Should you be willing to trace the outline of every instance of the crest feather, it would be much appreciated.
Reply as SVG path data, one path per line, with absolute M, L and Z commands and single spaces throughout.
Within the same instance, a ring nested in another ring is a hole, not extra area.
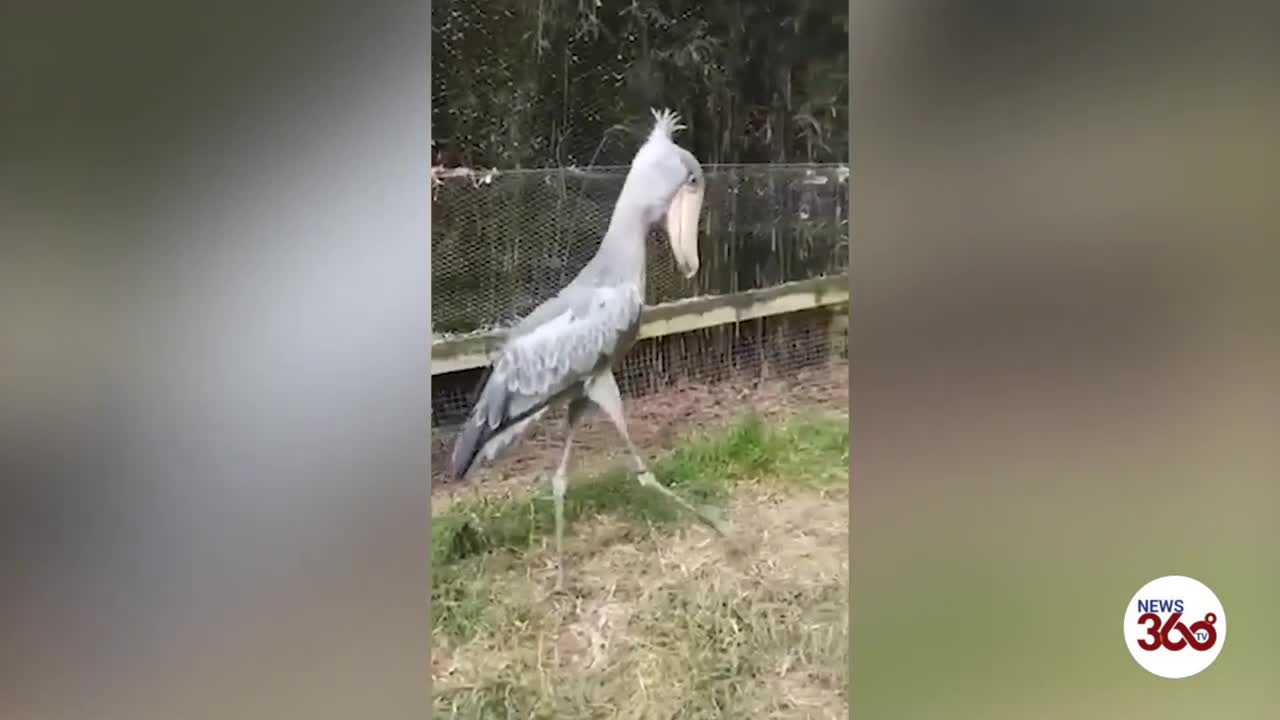
M 664 109 L 660 111 L 656 109 L 650 109 L 655 121 L 651 136 L 660 135 L 670 139 L 676 131 L 687 128 L 681 124 L 679 115 L 670 109 Z

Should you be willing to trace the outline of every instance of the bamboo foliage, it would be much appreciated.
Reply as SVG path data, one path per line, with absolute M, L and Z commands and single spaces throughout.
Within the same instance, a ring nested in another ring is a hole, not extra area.
M 790 2 L 703 2 L 699 0 L 439 0 L 432 7 L 433 63 L 433 131 L 439 164 L 448 166 L 522 168 L 625 164 L 637 130 L 648 121 L 647 107 L 667 105 L 680 112 L 689 127 L 684 139 L 699 157 L 712 164 L 771 162 L 847 162 L 848 34 L 847 4 L 841 0 L 797 0 Z

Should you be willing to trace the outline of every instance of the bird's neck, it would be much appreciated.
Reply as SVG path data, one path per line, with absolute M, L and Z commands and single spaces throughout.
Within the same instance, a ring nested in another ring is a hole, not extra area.
M 614 212 L 597 254 L 592 261 L 601 279 L 611 282 L 630 282 L 643 286 L 645 278 L 646 252 L 646 241 L 649 224 L 639 209 L 617 207 Z

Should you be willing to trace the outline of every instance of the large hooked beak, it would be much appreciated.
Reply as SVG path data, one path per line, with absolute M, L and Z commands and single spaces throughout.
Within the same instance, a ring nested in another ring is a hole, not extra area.
M 696 274 L 699 268 L 698 235 L 698 225 L 703 199 L 703 190 L 701 185 L 695 188 L 685 184 L 677 191 L 668 208 L 666 220 L 666 226 L 672 251 L 678 267 L 687 280 Z

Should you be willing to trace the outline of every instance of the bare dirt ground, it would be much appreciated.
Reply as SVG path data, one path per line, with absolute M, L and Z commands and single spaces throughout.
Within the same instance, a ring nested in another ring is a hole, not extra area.
M 801 413 L 832 411 L 847 412 L 849 397 L 849 367 L 846 361 L 836 361 L 827 367 L 801 371 L 785 378 L 711 384 L 683 383 L 663 392 L 624 401 L 630 436 L 648 458 L 670 451 L 685 435 L 716 430 L 752 411 L 764 418 L 778 418 Z M 433 430 L 431 454 L 433 514 L 445 511 L 454 499 L 478 495 L 508 496 L 518 492 L 528 492 L 541 476 L 552 472 L 563 448 L 562 415 L 549 413 L 519 446 L 513 448 L 491 467 L 477 467 L 465 483 L 449 483 L 444 475 L 453 435 L 451 430 Z M 598 470 L 625 459 L 623 445 L 606 418 L 592 412 L 580 423 L 574 439 L 573 472 L 579 474 Z

